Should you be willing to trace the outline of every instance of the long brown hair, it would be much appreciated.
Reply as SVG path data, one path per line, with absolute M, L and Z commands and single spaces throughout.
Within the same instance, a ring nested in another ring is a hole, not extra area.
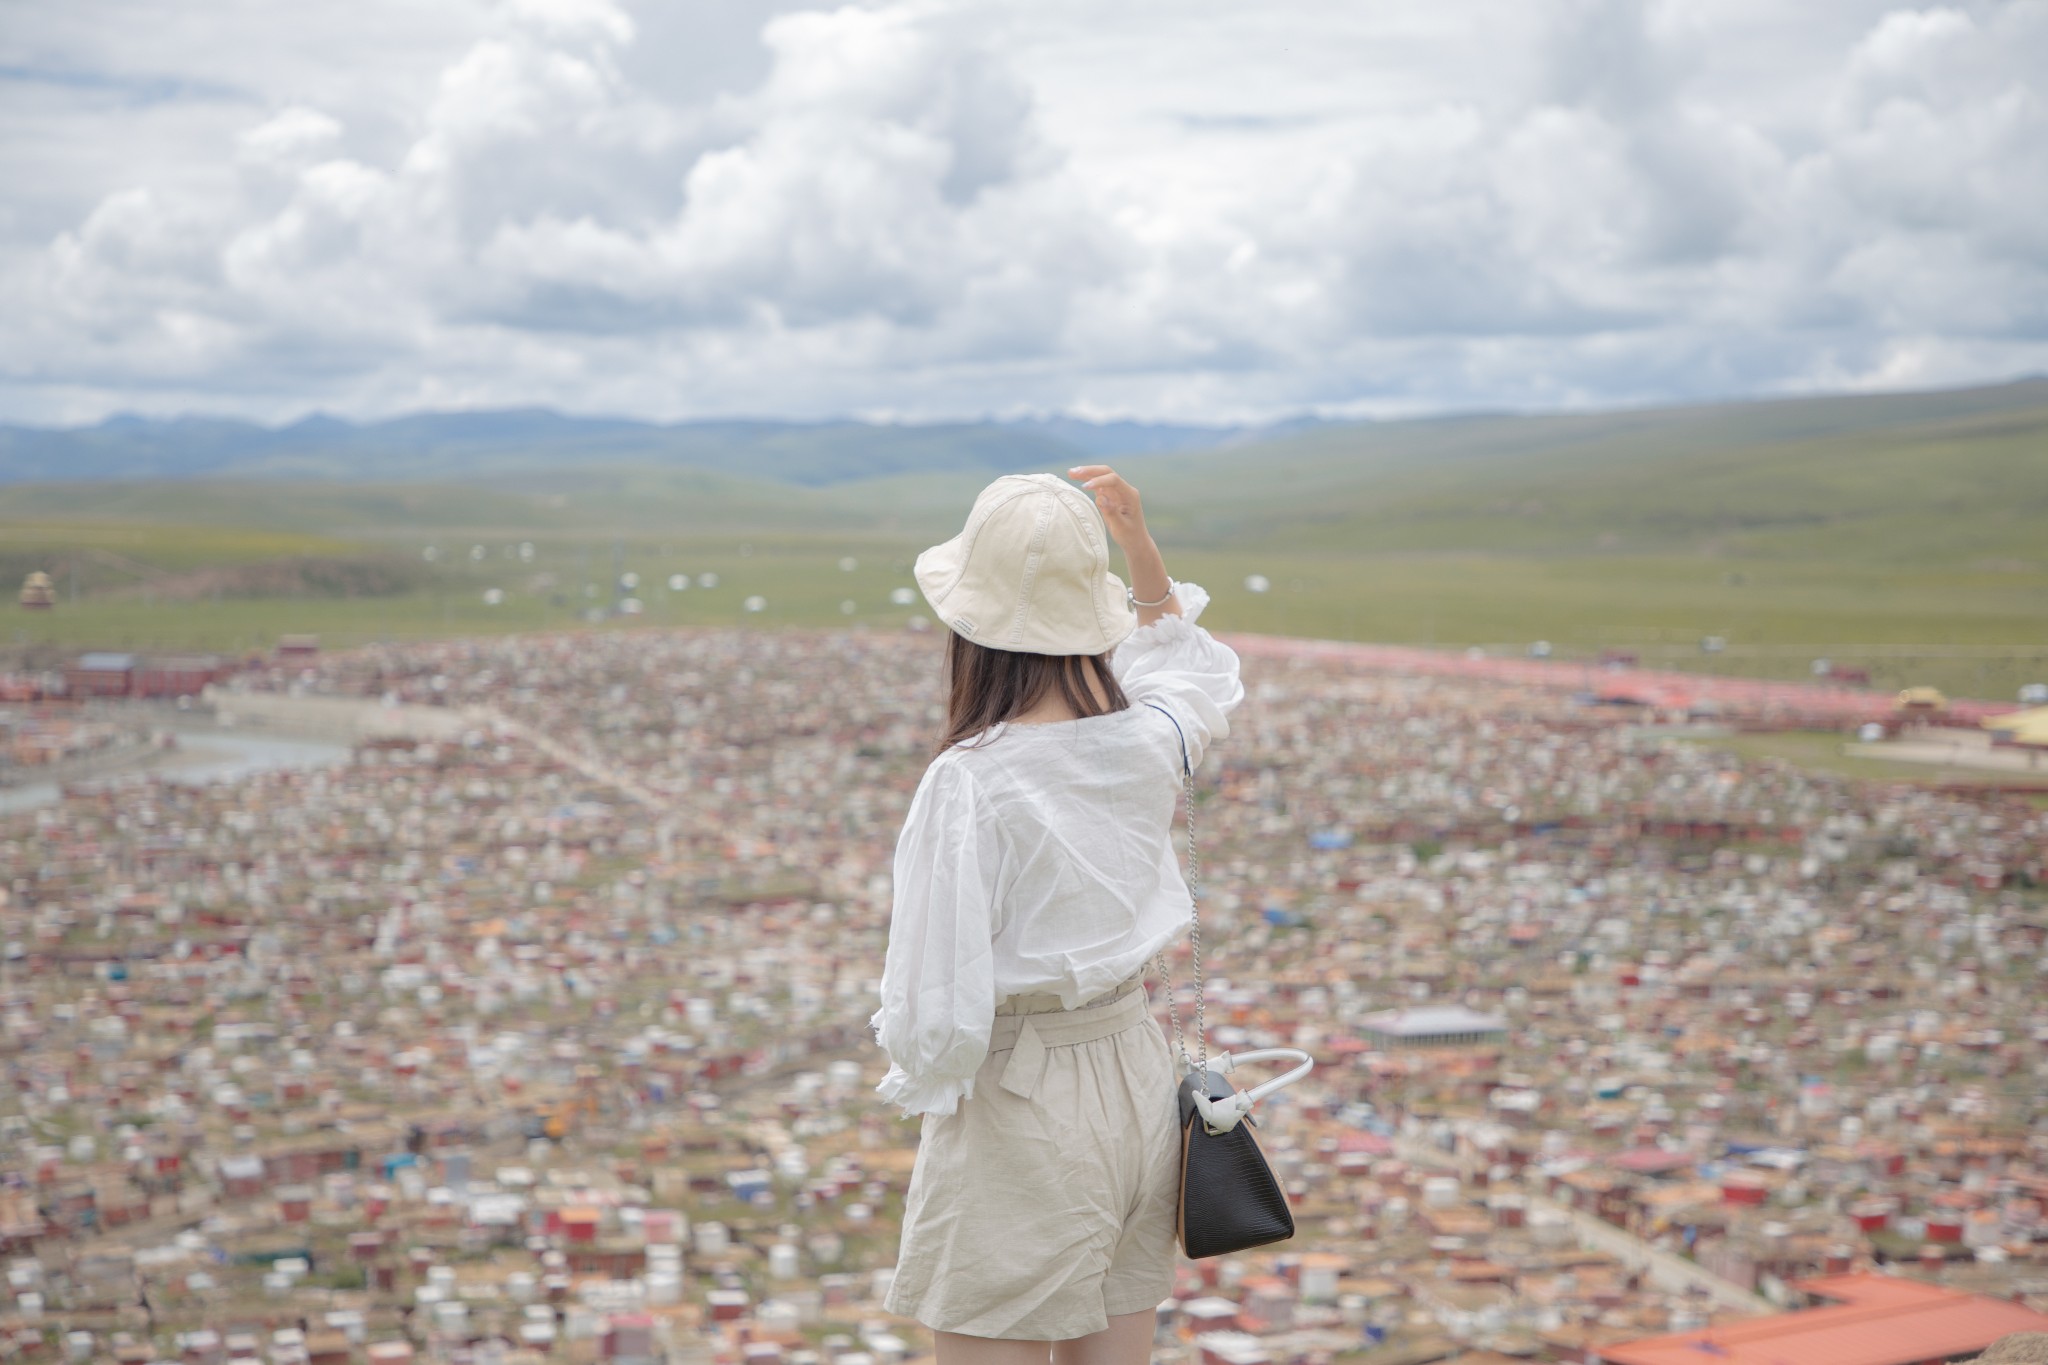
M 953 632 L 950 636 L 947 660 L 948 711 L 945 735 L 938 747 L 941 751 L 1031 709 L 1054 689 L 1076 716 L 1087 717 L 1128 709 L 1128 700 L 1108 666 L 1106 655 L 1053 656 L 995 649 L 976 644 Z M 1108 703 L 1099 704 L 1087 678 L 1091 671 Z

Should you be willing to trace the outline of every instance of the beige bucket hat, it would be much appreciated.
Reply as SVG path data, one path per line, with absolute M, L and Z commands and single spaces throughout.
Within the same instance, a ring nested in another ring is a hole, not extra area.
M 1092 498 L 1053 474 L 1001 476 L 978 495 L 961 534 L 918 555 L 913 576 L 939 620 L 970 641 L 994 649 L 1049 655 L 1091 655 L 1109 652 L 1137 627 L 1123 582 L 1108 570 L 1108 537 Z

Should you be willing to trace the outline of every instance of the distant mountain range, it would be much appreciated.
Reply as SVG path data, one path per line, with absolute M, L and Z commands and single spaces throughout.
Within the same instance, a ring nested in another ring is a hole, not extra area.
M 1211 589 L 1224 630 L 1456 645 L 1547 640 L 1585 656 L 1609 647 L 1698 662 L 1702 638 L 1732 642 L 1714 667 L 1798 677 L 1821 655 L 1870 666 L 1883 687 L 1930 683 L 1962 695 L 2004 696 L 2042 679 L 2048 629 L 2048 378 L 1946 391 L 1816 396 L 1603 411 L 1467 414 L 1261 429 L 1044 419 L 928 425 L 722 421 L 663 425 L 528 411 L 420 414 L 368 424 L 317 416 L 279 428 L 215 419 L 116 419 L 68 432 L 0 427 L 0 585 L 50 571 L 62 586 L 62 610 L 11 618 L 13 645 L 249 650 L 285 631 L 318 631 L 329 644 L 559 627 L 580 619 L 608 570 L 657 571 L 648 617 L 670 625 L 753 623 L 748 594 L 768 604 L 762 625 L 901 625 L 918 606 L 897 601 L 918 549 L 958 532 L 963 511 L 993 474 L 1112 459 L 1137 487 L 1174 570 Z M 688 592 L 666 586 L 683 569 L 699 576 Z
M 226 418 L 116 416 L 94 426 L 60 429 L 0 425 L 0 483 L 206 478 L 311 479 L 351 482 L 451 482 L 576 466 L 693 467 L 806 486 L 824 486 L 895 474 L 1055 469 L 1090 460 L 1197 450 L 1299 431 L 1319 424 L 1312 418 L 1261 428 L 1088 421 L 1069 417 L 943 424 L 718 420 L 669 424 L 570 416 L 541 408 L 497 411 L 424 413 L 362 424 L 318 414 L 277 428 Z
M 216 418 L 116 419 L 73 431 L 0 427 L 0 530 L 78 522 L 258 527 L 364 542 L 405 534 L 600 532 L 605 534 L 814 533 L 848 530 L 913 540 L 943 534 L 991 475 L 1113 458 L 1146 494 L 1152 525 L 1186 548 L 1277 547 L 1308 554 L 1511 555 L 1666 553 L 1849 563 L 2035 566 L 2048 556 L 2048 378 L 1924 393 L 1815 396 L 1650 409 L 1294 424 L 1258 429 L 1049 419 L 928 425 L 722 421 L 663 425 L 528 411 L 418 414 L 364 425 L 318 416 L 278 428 Z M 1984 594 L 2013 586 L 1999 576 Z

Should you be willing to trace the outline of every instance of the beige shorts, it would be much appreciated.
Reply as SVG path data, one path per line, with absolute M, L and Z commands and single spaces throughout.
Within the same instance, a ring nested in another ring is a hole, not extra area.
M 999 1003 L 990 1054 L 977 1073 L 973 1094 L 951 1115 L 925 1115 L 906 1203 L 899 1260 L 885 1307 L 938 1330 L 989 1338 L 1061 1341 L 1102 1331 L 1111 1316 L 1155 1308 L 1173 1288 L 1177 1183 L 1175 1071 L 1164 1034 L 1149 1014 L 1141 982 L 1134 980 L 1074 1010 L 1062 1010 L 1057 996 L 1012 996 Z

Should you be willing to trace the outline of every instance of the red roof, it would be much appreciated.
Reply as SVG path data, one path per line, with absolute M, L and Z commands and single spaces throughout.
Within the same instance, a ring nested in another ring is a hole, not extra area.
M 1698 1331 L 1642 1339 L 1599 1348 L 1600 1359 L 1612 1365 L 1908 1365 L 1978 1352 L 2012 1333 L 2048 1331 L 2048 1316 L 2008 1301 L 1964 1293 L 1901 1277 L 1865 1273 L 1834 1276 L 1795 1282 L 1793 1288 L 1840 1301 L 1825 1307 L 1727 1323 Z
M 1659 1174 L 1690 1167 L 1696 1163 L 1697 1157 L 1686 1153 L 1669 1151 L 1654 1147 L 1639 1147 L 1608 1158 L 1607 1163 L 1611 1167 L 1639 1174 Z
M 1893 694 L 1846 687 L 1839 682 L 1785 681 L 1693 674 L 1676 671 L 1636 668 L 1624 680 L 1604 676 L 1599 683 L 1608 691 L 1651 686 L 1664 688 L 1672 702 L 1697 700 L 1748 714 L 1786 713 L 1807 716 L 1830 716 L 1844 721 L 1884 719 L 1893 713 Z M 1362 667 L 1404 672 L 1472 677 L 1543 687 L 1576 690 L 1588 686 L 1588 665 L 1575 661 L 1490 658 L 1472 659 L 1460 651 L 1249 635 L 1232 632 L 1224 639 L 1241 654 L 1336 659 Z M 1956 700 L 1949 713 L 1959 722 L 1968 723 L 2019 709 L 2016 703 Z

